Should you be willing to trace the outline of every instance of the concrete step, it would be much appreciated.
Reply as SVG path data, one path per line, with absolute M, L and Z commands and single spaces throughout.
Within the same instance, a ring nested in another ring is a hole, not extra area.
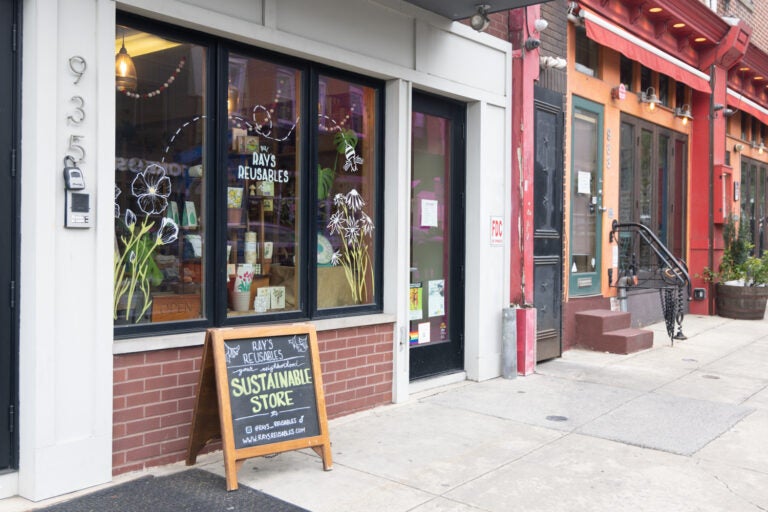
M 596 309 L 597 310 L 587 310 L 576 313 L 575 319 L 577 344 L 583 339 L 589 339 L 598 337 L 606 332 L 629 328 L 631 324 L 631 314 L 627 312 L 620 312 Z
M 627 354 L 651 348 L 653 344 L 653 332 L 649 330 L 633 328 L 626 328 L 603 333 L 602 335 L 591 338 L 583 338 L 579 344 L 585 348 L 598 351 L 620 354 Z

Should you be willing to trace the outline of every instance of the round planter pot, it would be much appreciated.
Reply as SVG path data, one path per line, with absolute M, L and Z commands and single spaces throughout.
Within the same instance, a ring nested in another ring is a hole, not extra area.
M 758 286 L 754 287 L 738 286 L 731 286 L 718 283 L 716 286 L 716 300 L 717 314 L 723 317 L 737 319 L 747 319 L 752 320 L 763 319 L 765 312 L 768 299 L 768 286 Z

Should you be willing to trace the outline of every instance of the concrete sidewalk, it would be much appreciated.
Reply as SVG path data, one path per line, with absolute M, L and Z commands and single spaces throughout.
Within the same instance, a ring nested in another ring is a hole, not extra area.
M 654 348 L 630 356 L 572 350 L 559 359 L 539 365 L 535 375 L 508 380 L 496 379 L 480 383 L 464 382 L 421 392 L 406 403 L 387 406 L 330 421 L 334 469 L 324 473 L 320 459 L 311 451 L 285 453 L 272 458 L 248 459 L 238 474 L 240 483 L 315 512 L 332 511 L 451 511 L 466 512 L 523 510 L 532 511 L 768 511 L 768 321 L 741 321 L 688 315 L 683 325 L 687 339 L 670 346 L 663 323 L 649 327 L 655 331 Z M 223 475 L 223 458 L 221 452 L 200 457 L 196 467 Z M 29 510 L 51 504 L 12 499 L 0 501 L 1 511 Z M 152 470 L 153 475 L 185 470 L 181 463 Z M 117 482 L 136 475 L 118 477 Z

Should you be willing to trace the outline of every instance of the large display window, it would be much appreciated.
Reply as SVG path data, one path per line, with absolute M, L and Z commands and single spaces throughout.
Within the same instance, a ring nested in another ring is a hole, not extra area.
M 382 86 L 379 82 L 121 14 L 116 30 L 116 78 L 115 255 L 114 320 L 118 336 L 202 326 L 374 312 L 381 310 L 381 293 L 376 291 L 381 267 L 381 128 Z

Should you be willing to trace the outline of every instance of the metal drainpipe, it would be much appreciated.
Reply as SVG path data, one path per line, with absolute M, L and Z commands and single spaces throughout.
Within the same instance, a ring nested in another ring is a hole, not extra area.
M 708 242 L 708 268 L 714 269 L 714 178 L 714 120 L 715 112 L 714 108 L 715 102 L 715 64 L 710 66 L 710 83 L 711 89 L 709 111 L 709 197 Z M 714 314 L 712 293 L 708 293 L 708 315 Z
M 617 283 L 618 294 L 619 310 L 622 312 L 628 312 L 627 299 L 627 287 L 634 282 L 633 278 L 625 276 L 619 279 Z

